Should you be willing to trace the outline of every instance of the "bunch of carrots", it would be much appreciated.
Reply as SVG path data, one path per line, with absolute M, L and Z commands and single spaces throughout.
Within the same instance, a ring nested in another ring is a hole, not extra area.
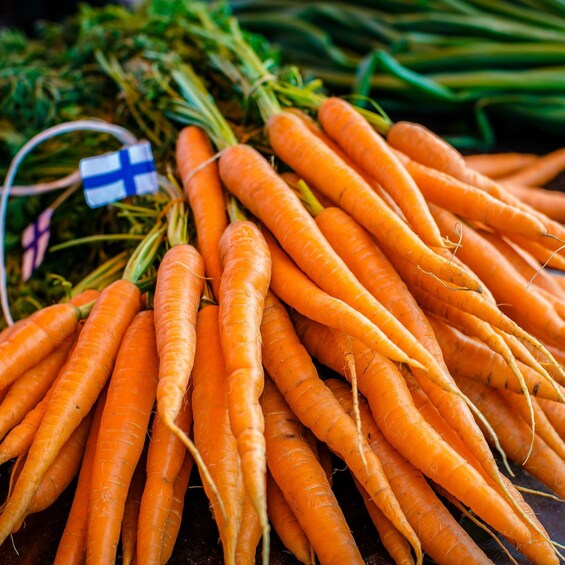
M 195 74 L 182 85 L 194 107 L 193 124 L 182 128 L 176 140 L 176 164 L 182 188 L 128 260 L 120 277 L 95 277 L 78 287 L 69 301 L 44 308 L 0 334 L 0 462 L 13 461 L 9 493 L 0 513 L 0 544 L 21 528 L 27 515 L 47 508 L 76 479 L 74 498 L 55 563 L 114 563 L 120 554 L 124 563 L 166 563 L 173 553 L 193 464 L 197 467 L 216 522 L 226 565 L 255 563 L 259 543 L 262 563 L 269 563 L 271 527 L 300 563 L 364 563 L 332 486 L 333 456 L 340 458 L 353 477 L 381 541 L 396 564 L 422 563 L 425 554 L 438 564 L 491 562 L 444 504 L 445 500 L 538 565 L 560 563 L 562 546 L 551 537 L 513 483 L 499 469 L 490 447 L 523 467 L 560 498 L 565 497 L 565 284 L 544 267 L 564 270 L 563 196 L 538 189 L 563 169 L 563 151 L 547 155 L 463 156 L 417 123 L 397 122 L 381 136 L 357 109 L 338 97 L 316 98 L 314 115 L 299 104 L 283 109 L 276 87 L 254 77 L 257 104 L 275 161 L 239 140 Z M 238 60 L 240 43 L 233 48 L 234 65 L 259 70 L 260 63 Z M 334 371 L 320 375 L 314 360 Z M 188 239 L 192 222 L 197 238 Z

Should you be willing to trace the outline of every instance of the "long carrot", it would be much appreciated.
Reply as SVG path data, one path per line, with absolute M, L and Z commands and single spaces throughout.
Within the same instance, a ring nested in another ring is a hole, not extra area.
M 431 202 L 465 218 L 482 222 L 487 225 L 505 231 L 518 233 L 533 238 L 539 238 L 547 233 L 546 226 L 536 217 L 522 209 L 501 201 L 474 186 L 464 183 L 444 173 L 420 164 L 405 157 L 401 157 L 404 165 L 427 201 Z
M 86 558 L 86 545 L 88 510 L 88 504 L 95 449 L 107 392 L 107 387 L 101 394 L 97 401 L 84 452 L 76 488 L 64 531 L 58 545 L 53 565 L 78 565 L 84 563 Z
M 529 153 L 505 152 L 507 153 L 494 153 L 465 155 L 463 158 L 467 167 L 469 167 L 488 177 L 495 179 L 514 173 L 533 163 L 538 159 L 537 155 Z
M 24 373 L 42 360 L 75 332 L 81 315 L 79 308 L 69 303 L 55 304 L 42 309 L 33 314 L 23 322 L 6 338 L 0 342 L 0 389 L 4 388 L 13 382 Z
M 160 560 L 161 565 L 167 563 L 171 557 L 180 531 L 183 513 L 185 497 L 189 482 L 191 471 L 193 467 L 193 460 L 190 454 L 186 452 L 184 461 L 173 485 L 173 498 L 162 541 Z
M 450 422 L 463 436 L 494 477 L 498 477 L 498 470 L 489 448 L 476 424 L 464 398 L 462 398 L 445 366 L 437 340 L 429 323 L 416 301 L 398 274 L 367 232 L 350 216 L 338 208 L 326 208 L 316 214 L 315 220 L 322 232 L 357 277 L 412 334 L 423 346 L 428 353 L 426 357 L 428 372 L 424 372 L 414 367 L 414 373 L 421 385 L 430 395 L 436 405 Z
M 167 521 L 171 509 L 174 496 L 174 482 L 179 473 L 185 458 L 186 450 L 182 441 L 156 414 L 153 420 L 147 456 L 147 472 L 146 481 L 141 500 L 139 515 L 136 554 L 138 563 L 149 563 L 156 564 L 160 563 L 160 554 Z M 190 398 L 191 388 L 183 401 L 180 413 L 175 422 L 176 426 L 188 434 L 192 423 L 192 412 Z
M 241 525 L 238 535 L 235 556 L 235 563 L 243 565 L 255 565 L 256 559 L 257 548 L 262 536 L 262 526 L 252 501 L 249 495 L 245 493 L 242 510 Z
M 565 222 L 565 196 L 562 191 L 544 189 L 540 187 L 532 187 L 513 184 L 505 184 L 507 190 L 520 201 L 551 219 L 561 223 Z
M 105 289 L 96 302 L 82 331 L 76 347 L 54 389 L 46 412 L 29 451 L 27 459 L 13 493 L 0 516 L 0 541 L 5 540 L 16 523 L 20 520 L 38 488 L 42 478 L 62 446 L 90 410 L 108 379 L 123 336 L 132 319 L 140 308 L 140 292 L 134 283 L 122 278 Z
M 302 426 L 272 382 L 266 378 L 261 402 L 265 418 L 265 428 L 269 469 L 280 488 L 311 543 L 321 564 L 332 564 L 347 563 L 352 565 L 364 563 L 341 510 L 328 483 L 324 472 L 307 442 L 302 437 Z M 308 504 L 301 503 L 303 499 L 308 499 Z
M 449 565 L 453 563 L 488 563 L 487 558 L 472 539 L 461 527 L 438 498 L 422 474 L 397 451 L 385 438 L 372 416 L 366 400 L 360 399 L 360 411 L 364 431 L 371 446 L 379 455 L 382 461 L 384 470 L 393 490 L 422 543 L 423 550 L 440 565 Z M 345 382 L 329 378 L 326 383 L 344 408 L 350 413 L 352 409 L 351 390 Z
M 265 442 L 263 434 L 264 425 L 259 400 L 263 384 L 263 369 L 261 361 L 261 338 L 260 327 L 264 304 L 271 276 L 271 261 L 269 251 L 261 231 L 251 222 L 243 220 L 229 224 L 220 241 L 220 255 L 223 267 L 220 289 L 218 318 L 221 343 L 224 356 L 228 383 L 228 401 L 230 425 L 237 442 L 245 488 L 258 515 L 263 535 L 263 559 L 268 563 L 269 547 L 269 529 L 266 505 L 266 475 Z
M 534 400 L 535 426 L 535 433 L 558 455 L 565 461 L 565 442 L 553 427 L 544 412 L 535 399 Z M 529 413 L 528 408 L 524 405 L 524 401 L 523 397 L 506 390 L 499 390 L 498 394 L 502 396 L 519 416 L 527 423 L 529 423 Z
M 141 499 L 145 484 L 146 452 L 144 451 L 139 460 L 136 469 L 133 474 L 125 504 L 121 527 L 121 535 L 122 561 L 123 565 L 130 565 L 134 562 L 136 554 L 137 536 L 137 528 L 138 524 Z
M 79 472 L 88 436 L 93 414 L 92 410 L 80 423 L 62 447 L 42 479 L 39 486 L 26 510 L 25 514 L 21 521 L 30 514 L 39 512 L 49 507 L 57 500 Z M 17 525 L 14 530 L 20 529 Z
M 219 240 L 228 223 L 226 215 L 224 197 L 218 173 L 217 163 L 213 161 L 214 151 L 208 138 L 202 129 L 194 126 L 188 126 L 181 130 L 177 139 L 176 150 L 176 161 L 183 184 L 185 193 L 188 197 L 196 227 L 198 246 L 204 260 L 206 277 L 209 277 L 215 297 L 218 297 L 221 273 L 222 269 L 219 254 Z
M 544 399 L 540 399 L 539 404 L 550 422 L 562 439 L 565 440 L 565 406 L 564 406 L 552 401 Z
M 434 316 L 430 316 L 429 318 L 442 349 L 445 361 L 453 377 L 463 377 L 483 383 L 496 388 L 509 389 L 516 393 L 522 393 L 522 388 L 515 375 L 501 355 L 495 352 L 477 340 L 469 337 Z M 529 393 L 534 396 L 559 402 L 559 392 L 565 393 L 565 389 L 558 385 L 554 386 L 528 366 L 518 361 L 518 365 L 527 385 Z
M 536 435 L 534 439 L 533 449 L 528 457 L 528 447 L 530 443 L 530 431 L 527 424 L 520 417 L 514 413 L 509 405 L 496 390 L 472 381 L 461 379 L 458 384 L 473 400 L 481 410 L 491 425 L 496 431 L 507 455 L 519 465 L 523 466 L 526 470 L 561 497 L 565 497 L 565 462 L 540 438 Z
M 345 101 L 339 98 L 329 97 L 321 105 L 318 111 L 318 118 L 324 129 L 360 167 L 381 184 L 392 196 L 401 209 L 412 228 L 428 246 L 444 247 L 444 243 L 437 227 L 428 209 L 426 201 L 416 184 L 403 165 L 383 139 L 371 126 L 367 120 Z
M 463 502 L 473 508 L 475 512 L 499 531 L 512 537 L 520 543 L 529 543 L 531 535 L 506 502 L 495 490 L 488 486 L 480 474 L 446 444 L 436 432 L 428 426 L 415 407 L 403 378 L 393 364 L 362 346 L 357 340 L 352 340 L 358 369 L 359 389 L 369 401 L 373 415 L 387 438 L 396 449 L 429 477 L 448 490 Z M 302 319 L 301 327 L 297 329 L 302 340 L 314 356 L 340 374 L 344 368 L 332 349 L 333 345 L 323 345 L 324 340 L 328 340 L 330 335 L 326 329 L 313 322 Z
M 556 177 L 565 170 L 565 148 L 561 148 L 539 157 L 536 160 L 517 171 L 499 178 L 498 181 L 503 184 L 515 184 L 529 186 L 543 186 Z
M 421 561 L 420 542 L 402 512 L 384 474 L 379 460 L 363 438 L 359 438 L 355 424 L 344 412 L 339 403 L 320 379 L 309 355 L 298 339 L 288 315 L 280 301 L 270 292 L 267 299 L 261 330 L 263 339 L 263 362 L 267 371 L 300 421 L 314 433 L 319 440 L 324 442 L 343 459 L 384 513 L 411 544 L 417 556 L 417 562 Z M 338 347 L 338 355 L 343 359 Z
M 227 375 L 220 340 L 218 314 L 219 306 L 210 305 L 202 307 L 198 314 L 196 326 L 197 342 L 195 360 L 192 373 L 193 390 L 192 395 L 192 405 L 194 416 L 194 442 L 219 489 L 230 519 L 227 523 L 216 507 L 212 494 L 207 491 L 224 549 L 224 560 L 226 564 L 235 564 L 235 551 L 240 527 L 244 492 L 236 440 L 231 430 L 229 420 Z M 206 492 L 207 484 L 203 484 Z
M 383 355 L 393 360 L 417 366 L 424 368 L 421 364 L 409 358 L 404 352 L 373 324 L 361 314 L 344 302 L 329 295 L 318 287 L 299 269 L 279 246 L 269 233 L 265 231 L 264 235 L 268 245 L 272 260 L 271 288 L 281 300 L 304 315 L 321 323 L 353 335 Z
M 343 162 L 296 117 L 289 113 L 282 112 L 271 117 L 267 125 L 270 142 L 276 154 L 308 182 L 335 201 L 377 238 L 394 244 L 398 252 L 424 270 L 432 272 L 438 277 L 470 290 L 480 291 L 480 285 L 470 276 L 441 256 L 431 250 L 394 214 L 390 210 L 360 176 Z
M 410 565 L 414 563 L 410 546 L 405 538 L 401 535 L 373 501 L 356 478 L 354 481 L 369 515 L 374 525 L 378 532 L 381 543 L 397 565 Z
M 43 398 L 63 366 L 74 341 L 74 336 L 72 336 L 36 365 L 27 371 L 10 386 L 5 397 L 0 404 L 0 439 L 4 437 L 10 430 L 22 420 L 29 411 Z
M 159 362 L 155 339 L 153 311 L 143 311 L 136 315 L 123 338 L 110 381 L 95 452 L 91 481 L 87 542 L 87 559 L 89 563 L 109 563 L 115 561 L 125 503 L 130 483 L 144 445 L 150 416 L 155 400 Z
M 565 322 L 559 318 L 551 305 L 531 288 L 528 289 L 528 281 L 524 280 L 506 259 L 489 243 L 470 227 L 463 225 L 450 213 L 435 206 L 429 207 L 445 235 L 453 237 L 455 228 L 462 236 L 463 244 L 457 253 L 460 258 L 474 270 L 479 278 L 487 284 L 497 301 L 505 305 L 501 306 L 523 327 L 539 337 L 557 340 L 565 338 Z
M 284 546 L 295 556 L 298 561 L 307 565 L 315 565 L 315 560 L 314 551 L 303 529 L 285 498 L 280 488 L 269 471 L 267 478 L 267 497 L 269 518 L 275 531 L 281 540 Z

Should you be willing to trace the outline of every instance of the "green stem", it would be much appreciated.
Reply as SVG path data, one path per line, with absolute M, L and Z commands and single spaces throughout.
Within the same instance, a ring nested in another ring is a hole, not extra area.
M 226 209 L 231 223 L 235 223 L 239 221 L 247 220 L 247 216 L 243 208 L 239 204 L 237 200 L 233 195 L 229 194 L 227 200 Z
M 126 252 L 124 251 L 104 263 L 81 280 L 70 290 L 70 297 L 76 296 L 88 289 L 100 290 L 104 288 L 109 284 L 120 277 L 126 264 Z
M 152 264 L 160 247 L 166 228 L 160 224 L 156 224 L 148 234 L 143 239 L 129 259 L 124 271 L 122 278 L 131 282 L 136 283 Z
M 49 251 L 52 252 L 58 251 L 75 246 L 99 242 L 113 241 L 134 240 L 139 240 L 143 239 L 143 236 L 135 234 L 104 234 L 102 235 L 96 235 L 73 239 L 50 247 Z

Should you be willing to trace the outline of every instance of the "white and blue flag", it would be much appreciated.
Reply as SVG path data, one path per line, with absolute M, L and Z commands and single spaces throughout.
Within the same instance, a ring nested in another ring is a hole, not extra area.
M 145 141 L 127 147 L 118 151 L 80 160 L 80 170 L 86 202 L 91 209 L 106 205 L 130 196 L 141 195 L 156 192 L 159 188 L 156 170 L 150 143 Z
M 24 251 L 23 255 L 22 274 L 23 281 L 27 281 L 30 278 L 34 270 L 38 268 L 43 261 L 48 245 L 50 237 L 50 225 L 53 212 L 53 208 L 46 208 L 38 217 L 36 221 L 25 229 L 22 234 L 22 244 Z

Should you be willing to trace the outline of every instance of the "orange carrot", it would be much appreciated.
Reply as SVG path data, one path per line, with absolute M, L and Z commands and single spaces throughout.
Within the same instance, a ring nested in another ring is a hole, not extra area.
M 392 196 L 403 212 L 412 228 L 428 246 L 443 247 L 444 244 L 438 229 L 428 209 L 426 201 L 415 182 L 395 154 L 361 114 L 345 101 L 339 98 L 329 97 L 323 102 L 318 111 L 318 117 L 324 129 L 356 164 L 382 185 Z
M 309 565 L 315 565 L 315 558 L 313 549 L 305 533 L 289 505 L 285 499 L 283 494 L 269 471 L 267 478 L 267 498 L 269 518 L 275 531 L 281 540 L 284 546 L 302 563 Z
M 72 336 L 36 365 L 27 371 L 12 384 L 0 405 L 0 439 L 4 437 L 10 430 L 22 420 L 25 416 L 45 395 L 63 366 L 76 337 Z
M 513 184 L 529 186 L 543 186 L 552 180 L 565 170 L 565 148 L 561 148 L 539 157 L 536 160 L 517 171 L 499 178 L 498 181 L 503 184 Z
M 462 236 L 463 245 L 457 251 L 458 256 L 476 272 L 477 276 L 487 284 L 497 301 L 503 303 L 502 308 L 525 329 L 536 336 L 553 340 L 565 337 L 565 322 L 561 320 L 549 303 L 535 292 L 533 288 L 528 289 L 528 281 L 524 280 L 506 259 L 490 244 L 471 228 L 463 225 L 450 213 L 435 206 L 429 206 L 445 236 L 453 238 L 456 229 Z
M 531 535 L 501 496 L 485 482 L 481 475 L 458 454 L 427 424 L 415 407 L 404 380 L 395 366 L 387 360 L 367 349 L 358 340 L 352 340 L 358 372 L 359 389 L 368 400 L 375 420 L 392 445 L 427 476 L 451 492 L 461 501 L 473 508 L 474 512 L 502 533 L 511 537 L 521 543 L 529 543 Z M 321 326 L 300 317 L 302 327 L 298 328 L 302 340 L 315 357 L 339 373 L 343 371 L 342 363 L 334 352 L 335 346 L 331 341 L 329 332 Z M 306 328 L 312 329 L 307 335 Z
M 110 381 L 95 452 L 91 481 L 87 541 L 87 559 L 89 563 L 109 563 L 115 561 L 125 503 L 130 483 L 144 445 L 150 416 L 155 400 L 159 362 L 155 339 L 153 311 L 142 311 L 133 319 L 122 341 Z
M 261 401 L 265 418 L 265 431 L 269 469 L 300 524 L 308 537 L 322 565 L 333 563 L 362 564 L 364 563 L 341 510 L 328 483 L 324 472 L 307 442 L 302 437 L 302 426 L 275 386 L 269 379 L 265 379 L 265 386 Z M 301 503 L 307 499 L 308 504 Z
M 461 379 L 458 384 L 478 406 L 496 432 L 504 450 L 511 459 L 524 468 L 559 496 L 565 497 L 565 462 L 540 438 L 536 435 L 534 439 L 532 452 L 528 455 L 531 432 L 528 425 L 517 415 L 513 411 L 509 405 L 496 390 L 472 381 Z
M 565 406 L 549 400 L 539 399 L 539 404 L 547 417 L 551 424 L 563 440 L 565 440 Z
M 512 243 L 501 235 L 488 232 L 485 230 L 480 230 L 480 235 L 492 244 L 516 269 L 522 276 L 525 279 L 537 287 L 542 288 L 553 295 L 554 298 L 561 299 L 565 299 L 565 293 L 559 284 L 548 275 L 534 258 L 516 245 Z
M 192 245 L 184 244 L 171 247 L 161 261 L 158 272 L 154 300 L 154 311 L 157 347 L 160 361 L 157 391 L 157 407 L 160 417 L 165 424 L 172 423 L 179 414 L 190 376 L 194 360 L 196 337 L 195 329 L 196 317 L 204 283 L 204 269 L 202 257 Z
M 245 493 L 242 510 L 241 525 L 238 535 L 235 556 L 235 562 L 239 565 L 255 565 L 256 561 L 256 550 L 262 535 L 262 527 L 259 518 L 249 494 Z
M 147 456 L 147 472 L 146 481 L 141 500 L 138 525 L 136 556 L 138 563 L 147 563 L 156 564 L 160 563 L 160 555 L 168 517 L 171 510 L 174 496 L 174 482 L 179 473 L 185 458 L 186 449 L 181 439 L 164 424 L 157 413 L 153 420 Z M 175 425 L 188 434 L 192 423 L 192 412 L 190 398 L 191 388 L 181 406 L 181 410 Z
M 348 215 L 337 208 L 327 208 L 315 215 L 315 219 L 322 232 L 357 277 L 374 295 L 379 297 L 386 308 L 406 327 L 428 352 L 426 365 L 429 372 L 424 372 L 414 368 L 413 372 L 421 385 L 433 399 L 434 402 L 455 429 L 465 437 L 468 443 L 493 476 L 498 477 L 498 469 L 488 446 L 476 424 L 470 410 L 455 385 L 444 364 L 441 351 L 429 322 L 402 280 L 367 232 Z
M 506 184 L 505 186 L 509 192 L 521 202 L 534 209 L 551 219 L 561 223 L 565 222 L 565 196 L 562 191 L 543 189 L 545 188 L 518 185 L 514 184 Z
M 236 439 L 245 488 L 258 515 L 263 535 L 263 559 L 268 562 L 268 551 L 269 529 L 266 506 L 266 466 L 263 416 L 260 409 L 259 400 L 263 384 L 263 369 L 261 361 L 261 340 L 260 327 L 265 298 L 271 275 L 271 259 L 265 240 L 258 228 L 250 221 L 241 220 L 229 225 L 220 241 L 220 255 L 224 269 L 221 278 L 218 318 L 220 335 L 227 375 L 229 417 L 231 429 Z
M 471 168 L 484 175 L 494 179 L 502 177 L 518 171 L 526 166 L 535 162 L 539 157 L 535 154 L 511 152 L 505 153 L 479 154 L 465 155 L 463 158 L 467 167 Z
M 28 457 L 12 494 L 0 516 L 0 542 L 6 539 L 13 527 L 21 518 L 38 488 L 43 476 L 56 457 L 60 449 L 90 410 L 108 379 L 123 336 L 128 326 L 140 307 L 140 292 L 134 284 L 125 278 L 113 283 L 102 292 L 88 318 L 72 355 L 56 383 L 45 414 L 28 453 Z
M 487 563 L 487 559 L 475 543 L 447 510 L 430 487 L 422 474 L 397 451 L 386 439 L 374 420 L 366 401 L 360 398 L 360 410 L 363 428 L 372 449 L 378 452 L 383 464 L 383 468 L 396 495 L 409 520 L 422 542 L 422 547 L 438 564 L 463 563 Z M 345 382 L 329 378 L 326 383 L 344 408 L 351 414 L 352 404 L 350 388 Z
M 544 236 L 547 232 L 546 226 L 536 217 L 522 209 L 501 201 L 474 186 L 459 181 L 448 175 L 425 166 L 402 156 L 402 160 L 408 172 L 416 183 L 426 200 L 465 218 L 482 222 L 487 225 L 505 231 L 519 233 L 528 237 L 537 238 Z
M 331 392 L 320 379 L 310 357 L 295 333 L 291 322 L 283 306 L 273 294 L 268 294 L 261 330 L 263 341 L 263 362 L 267 371 L 300 421 L 314 433 L 319 440 L 327 443 L 331 450 L 342 458 L 383 512 L 406 538 L 415 550 L 418 563 L 421 560 L 420 542 L 409 524 L 391 490 L 378 458 L 363 438 L 359 438 L 355 424 L 344 412 Z M 341 368 L 343 368 L 343 357 L 337 347 L 337 353 L 341 360 Z
M 307 181 L 312 183 L 316 188 L 334 200 L 377 238 L 394 244 L 398 252 L 423 269 L 432 272 L 441 279 L 471 290 L 480 291 L 480 285 L 464 271 L 428 248 L 400 218 L 394 214 L 356 172 L 351 169 L 341 160 L 295 116 L 285 111 L 271 117 L 267 125 L 271 145 L 277 155 Z
M 24 373 L 43 359 L 60 345 L 76 331 L 80 316 L 80 310 L 71 303 L 51 305 L 34 313 L 0 342 L 0 389 L 4 388 L 13 382 Z
M 493 387 L 507 389 L 517 393 L 522 393 L 522 388 L 515 375 L 501 355 L 495 352 L 477 340 L 465 335 L 434 316 L 430 316 L 429 319 L 442 349 L 445 361 L 451 374 L 455 377 L 463 377 L 483 383 Z M 565 389 L 559 385 L 553 386 L 538 373 L 518 360 L 518 366 L 525 380 L 529 392 L 534 396 L 559 401 L 559 392 L 564 395 Z
M 380 540 L 386 550 L 397 565 L 410 565 L 414 563 L 410 546 L 406 540 L 396 529 L 393 525 L 372 500 L 357 479 L 354 479 L 356 486 L 363 499 L 363 502 L 372 521 L 379 534 Z
M 107 388 L 105 388 L 97 401 L 86 444 L 72 504 L 62 536 L 59 542 L 55 558 L 54 565 L 78 565 L 84 563 L 86 558 L 86 545 L 88 510 L 88 503 L 95 449 L 99 431 L 102 414 L 106 398 Z
M 268 162 L 255 151 L 245 146 L 232 146 L 220 157 L 220 173 L 228 189 L 256 216 L 262 220 L 284 249 L 306 275 L 321 289 L 355 308 L 377 326 L 409 356 L 425 365 L 432 375 L 433 369 L 423 360 L 430 356 L 418 342 L 358 281 L 320 233 L 314 221 L 293 192 L 274 172 Z M 275 215 L 272 210 L 278 211 Z
M 264 232 L 272 260 L 271 288 L 281 300 L 304 315 L 323 324 L 343 331 L 356 337 L 386 357 L 396 361 L 423 367 L 418 363 L 410 358 L 377 327 L 361 314 L 344 302 L 331 296 L 318 287 L 299 269 L 279 246 L 274 239 L 268 232 Z
M 222 269 L 219 254 L 219 241 L 223 232 L 227 226 L 227 221 L 223 191 L 220 182 L 216 161 L 210 161 L 214 155 L 214 151 L 208 138 L 202 129 L 194 126 L 188 126 L 181 130 L 177 139 L 176 150 L 176 161 L 186 194 L 188 198 L 195 222 L 199 249 L 204 260 L 205 272 L 213 288 L 214 296 L 218 297 L 221 273 Z M 201 166 L 210 160 L 206 166 Z
M 219 306 L 207 305 L 199 311 L 196 324 L 197 344 L 192 376 L 193 389 L 192 396 L 192 407 L 194 415 L 194 442 L 219 489 L 220 494 L 225 503 L 226 511 L 230 518 L 227 523 L 221 514 L 217 509 L 213 498 L 205 483 L 204 487 L 210 501 L 224 550 L 224 560 L 226 564 L 235 564 L 235 552 L 240 526 L 244 492 L 236 440 L 231 430 L 229 420 L 227 375 L 220 340 L 218 316 Z
M 25 516 L 44 510 L 55 502 L 79 472 L 90 428 L 93 412 L 91 411 L 80 423 L 62 447 L 40 482 L 39 486 L 25 512 L 22 522 Z M 14 530 L 20 529 L 17 525 Z
M 173 485 L 173 498 L 162 541 L 160 560 L 161 565 L 167 563 L 171 557 L 181 526 L 185 497 L 193 464 L 193 460 L 190 454 L 186 452 L 184 461 Z
M 565 461 L 565 442 L 553 427 L 544 412 L 534 398 L 535 429 L 535 433 L 558 455 Z M 528 424 L 530 424 L 530 420 L 528 407 L 524 405 L 523 398 L 515 393 L 505 390 L 499 390 L 498 394 L 502 396 L 519 416 Z
M 125 504 L 121 527 L 122 565 L 131 565 L 135 560 L 137 540 L 137 530 L 141 498 L 145 484 L 146 452 L 143 452 L 139 460 L 132 478 Z

